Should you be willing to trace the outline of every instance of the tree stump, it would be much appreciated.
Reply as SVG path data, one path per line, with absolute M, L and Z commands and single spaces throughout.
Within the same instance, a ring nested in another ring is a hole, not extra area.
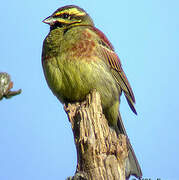
M 71 180 L 125 180 L 125 171 L 126 159 L 128 155 L 127 147 L 126 142 L 126 137 L 123 135 L 117 135 L 114 129 L 110 128 L 106 119 L 102 111 L 101 102 L 99 93 L 94 90 L 91 94 L 89 94 L 84 102 L 79 102 L 72 104 L 68 104 L 68 107 L 65 108 L 66 112 L 71 123 L 73 133 L 77 151 L 77 166 L 75 175 L 67 180 L 73 179 Z

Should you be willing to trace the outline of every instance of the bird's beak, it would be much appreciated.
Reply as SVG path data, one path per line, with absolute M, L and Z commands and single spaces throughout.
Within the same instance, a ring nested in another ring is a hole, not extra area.
M 52 16 L 50 16 L 46 18 L 41 22 L 51 25 L 53 25 L 55 22 L 54 18 Z

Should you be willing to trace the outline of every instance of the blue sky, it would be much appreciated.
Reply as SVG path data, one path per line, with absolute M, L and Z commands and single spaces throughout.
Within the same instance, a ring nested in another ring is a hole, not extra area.
M 14 82 L 14 90 L 22 88 L 22 94 L 9 100 L 4 99 L 0 103 L 0 180 L 55 180 L 64 179 L 69 176 L 74 174 L 76 167 L 76 153 L 71 128 L 62 106 L 49 90 L 44 77 L 41 64 L 41 52 L 43 40 L 49 31 L 48 25 L 43 24 L 42 20 L 51 14 L 58 8 L 65 5 L 74 4 L 83 8 L 90 14 L 94 21 L 96 26 L 104 32 L 112 43 L 122 62 L 123 68 L 126 73 L 134 92 L 136 99 L 136 108 L 139 116 L 134 115 L 128 106 L 124 97 L 121 98 L 121 106 L 120 110 L 130 139 L 142 168 L 144 177 L 154 180 L 158 178 L 162 180 L 174 180 L 178 179 L 179 143 L 178 137 L 179 115 L 179 87 L 178 83 L 179 75 L 178 71 L 179 63 L 179 52 L 178 48 L 179 38 L 179 5 L 178 1 L 172 0 L 153 0 L 147 1 L 137 0 L 132 2 L 128 0 L 124 1 L 114 0 L 107 1 L 85 0 L 78 0 L 74 1 L 70 0 L 59 1 L 55 0 L 45 1 L 40 0 L 36 1 L 9 0 L 1 2 L 0 11 L 1 22 L 0 35 L 0 50 L 1 54 L 0 67 L 0 71 L 8 72 Z

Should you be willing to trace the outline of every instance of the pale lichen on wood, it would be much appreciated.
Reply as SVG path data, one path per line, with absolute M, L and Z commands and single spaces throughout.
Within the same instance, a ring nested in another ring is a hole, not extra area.
M 125 180 L 125 171 L 126 159 L 128 155 L 127 147 L 126 142 L 126 137 L 123 135 L 117 135 L 115 131 L 109 127 L 108 123 L 103 114 L 101 104 L 100 96 L 98 92 L 94 91 L 88 95 L 85 101 L 80 103 L 68 104 L 65 110 L 66 110 L 69 120 L 71 123 L 72 128 L 77 151 L 77 167 L 75 176 L 69 179 L 80 180 L 78 179 L 97 180 Z
M 5 72 L 0 72 L 0 100 L 2 100 L 4 98 L 8 99 L 21 93 L 21 89 L 20 89 L 16 91 L 11 91 L 11 90 L 13 87 L 13 82 L 12 82 L 9 74 Z

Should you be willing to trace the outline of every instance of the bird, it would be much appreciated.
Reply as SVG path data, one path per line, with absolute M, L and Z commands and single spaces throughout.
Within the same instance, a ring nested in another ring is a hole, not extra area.
M 43 42 L 42 53 L 42 64 L 44 73 L 48 86 L 61 103 L 64 104 L 75 102 L 83 101 L 90 92 L 94 89 L 98 91 L 101 97 L 101 101 L 103 112 L 108 122 L 109 126 L 116 130 L 117 133 L 123 134 L 127 137 L 128 159 L 128 164 L 126 168 L 126 177 L 129 178 L 131 174 L 140 179 L 142 176 L 142 172 L 134 151 L 128 137 L 119 111 L 120 97 L 123 93 L 132 111 L 137 114 L 134 104 L 135 104 L 135 98 L 131 87 L 122 67 L 121 62 L 112 45 L 103 32 L 96 28 L 92 19 L 85 10 L 75 5 L 68 5 L 59 8 L 51 15 L 42 21 L 50 26 L 50 31 Z

